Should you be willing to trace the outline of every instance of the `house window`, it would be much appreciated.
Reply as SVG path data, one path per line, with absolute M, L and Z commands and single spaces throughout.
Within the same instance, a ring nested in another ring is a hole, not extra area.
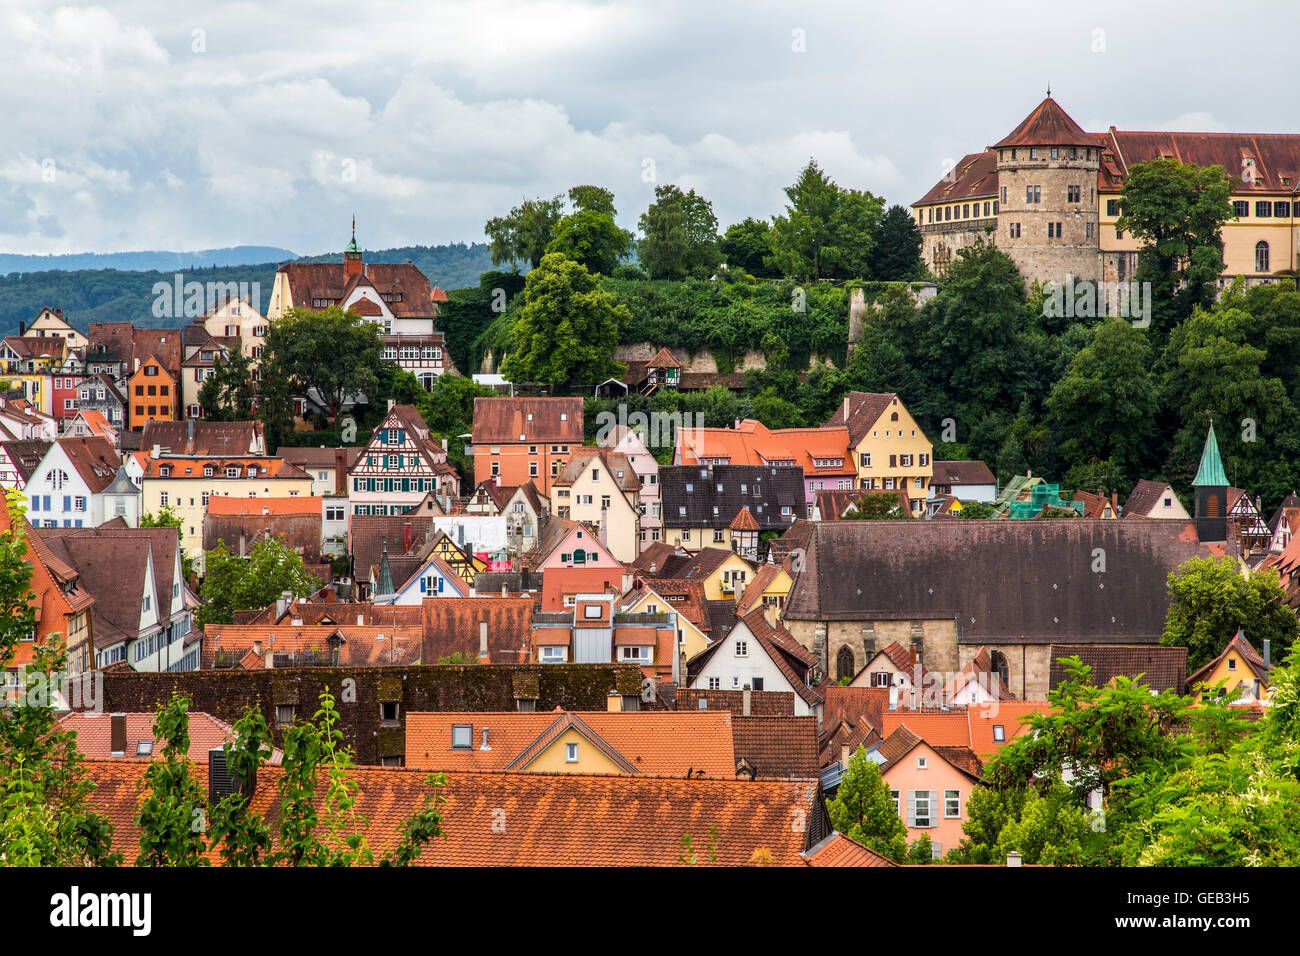
M 933 826 L 933 822 L 930 791 L 912 791 L 913 817 L 911 825 L 915 828 L 928 828 Z
M 1256 202 L 1255 215 L 1259 218 L 1271 218 L 1272 209 L 1272 205 L 1270 201 L 1265 200 Z
M 900 802 L 900 791 L 891 789 L 890 792 L 896 814 L 900 811 L 899 800 Z
M 720 690 L 721 686 L 720 677 L 709 677 L 707 683 L 708 690 Z
M 1000 742 L 1005 741 L 1005 729 L 1004 725 L 994 725 L 993 730 L 993 738 L 995 742 Z
M 1237 662 L 1235 658 L 1228 658 L 1228 670 L 1237 670 Z
M 1021 235 L 1021 224 L 1017 222 L 1009 223 L 1009 238 L 1019 238 Z
M 578 762 L 578 745 L 575 741 L 574 743 L 566 743 L 566 762 L 570 763 L 574 763 Z
M 1067 186 L 1067 202 L 1072 203 L 1079 203 L 1081 200 L 1081 187 L 1076 185 L 1072 186 Z
M 1037 204 L 1041 203 L 1041 186 L 1026 186 L 1026 204 Z
M 562 646 L 545 646 L 540 649 L 540 655 L 539 660 L 544 663 L 561 663 L 565 662 L 567 655 L 567 649 Z
M 958 818 L 961 814 L 961 810 L 960 791 L 953 789 L 945 790 L 944 814 L 945 818 Z
M 927 765 L 927 758 L 923 756 L 917 757 L 917 769 L 926 769 Z
M 1270 271 L 1270 259 L 1269 244 L 1265 241 L 1259 241 L 1255 247 L 1255 271 L 1261 273 Z
M 385 723 L 397 723 L 399 720 L 399 702 L 381 702 L 381 721 Z
M 165 491 L 161 491 L 159 497 L 160 507 L 168 507 L 169 501 L 169 493 Z
M 748 644 L 747 640 L 737 640 L 735 643 L 735 657 L 748 657 Z
M 633 663 L 642 663 L 647 664 L 651 662 L 651 649 L 647 646 L 625 646 L 620 648 L 620 660 Z
M 239 478 L 239 470 L 238 466 L 231 466 L 226 468 L 225 473 L 227 478 Z
M 724 541 L 724 531 L 721 529 L 714 529 L 713 534 L 713 541 L 716 543 L 720 543 Z
M 295 706 L 291 704 L 285 705 L 276 705 L 276 718 L 277 726 L 282 727 L 286 727 L 292 725 L 295 717 Z
M 452 732 L 452 749 L 470 749 L 472 746 L 472 725 L 459 725 L 453 725 Z

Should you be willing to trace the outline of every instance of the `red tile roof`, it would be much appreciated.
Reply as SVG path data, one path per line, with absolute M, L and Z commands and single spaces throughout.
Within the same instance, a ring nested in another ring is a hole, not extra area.
M 1096 146 L 1094 139 L 1079 126 L 1059 105 L 1053 98 L 1047 97 L 1008 135 L 993 145 L 992 149 L 1026 146 L 1077 146 L 1092 147 Z
M 560 443 L 581 446 L 584 440 L 583 402 L 582 398 L 546 397 L 481 397 L 474 400 L 474 417 L 472 429 L 472 440 L 474 444 Z
M 307 496 L 296 497 L 278 496 L 255 498 L 227 496 L 214 496 L 209 498 L 208 515 L 256 516 L 265 515 L 317 515 L 321 513 L 323 499 L 319 497 Z
M 833 833 L 804 853 L 808 866 L 824 867 L 894 867 L 899 865 L 883 856 L 861 845 L 837 832 Z
M 690 835 L 698 854 L 697 865 L 709 865 L 710 827 L 716 828 L 716 865 L 730 866 L 761 862 L 778 866 L 803 866 L 815 813 L 819 814 L 817 780 L 691 780 L 634 775 L 517 774 L 449 772 L 440 791 L 446 802 L 439 807 L 445 839 L 436 839 L 423 849 L 417 865 L 476 866 L 681 866 L 684 836 Z M 403 825 L 425 802 L 430 792 L 426 771 L 359 767 L 350 772 L 358 787 L 355 812 L 369 823 L 365 836 L 377 859 L 397 843 Z M 135 823 L 147 761 L 86 761 L 87 776 L 96 787 L 86 802 L 115 825 L 111 845 L 131 862 L 138 856 L 139 830 Z M 282 769 L 271 765 L 259 770 L 252 811 L 264 817 L 276 813 Z M 205 767 L 192 764 L 194 777 L 204 781 Z M 324 800 L 324 783 L 317 788 L 318 800 Z

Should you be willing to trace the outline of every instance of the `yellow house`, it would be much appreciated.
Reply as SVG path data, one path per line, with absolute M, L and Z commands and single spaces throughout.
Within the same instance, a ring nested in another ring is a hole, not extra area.
M 745 586 L 738 600 L 737 615 L 743 617 L 756 608 L 762 606 L 776 607 L 778 619 L 786 601 L 792 585 L 792 577 L 781 564 L 765 563 L 760 566 L 752 581 Z
M 856 467 L 857 487 L 866 489 L 905 490 L 914 515 L 923 515 L 933 474 L 932 444 L 896 394 L 849 392 L 827 425 L 848 426 L 850 452 Z
M 736 772 L 731 714 L 727 711 L 621 711 L 621 696 L 611 697 L 608 712 L 414 712 L 406 714 L 406 767 L 415 769 L 445 771 L 505 772 L 683 776 L 688 768 L 705 778 L 735 778 Z
M 736 599 L 738 592 L 742 592 L 749 581 L 753 580 L 755 572 L 754 566 L 732 550 L 716 547 L 706 547 L 691 556 L 691 563 L 674 573 L 673 577 L 702 582 L 705 600 Z
M 1192 694 L 1198 694 L 1204 703 L 1237 689 L 1241 693 L 1235 704 L 1251 704 L 1265 699 L 1272 667 L 1267 657 L 1261 657 L 1250 644 L 1240 628 L 1223 651 L 1213 660 L 1187 677 L 1187 685 Z M 1222 690 L 1216 688 L 1220 681 L 1225 682 Z
M 656 591 L 652 583 L 643 583 L 641 590 L 635 593 L 626 605 L 620 609 L 619 613 L 665 613 L 671 610 L 676 612 L 679 650 L 686 660 L 708 647 L 709 640 L 705 633 L 683 613 L 677 607 L 679 602 L 672 600 Z
M 63 317 L 62 309 L 51 309 L 47 307 L 30 323 L 22 333 L 23 337 L 32 338 L 58 337 L 64 339 L 69 350 L 83 350 L 89 345 L 87 337 L 69 324 Z
M 255 457 L 215 458 L 211 457 L 153 456 L 152 450 L 130 453 L 125 462 L 128 474 L 142 491 L 141 513 L 156 513 L 165 506 L 181 517 L 181 545 L 185 554 L 194 556 L 199 574 L 203 571 L 203 526 L 209 500 L 212 496 L 247 497 L 311 497 L 311 475 L 279 458 Z
M 599 539 L 616 559 L 622 562 L 635 561 L 640 552 L 640 481 L 626 455 L 601 447 L 583 446 L 574 449 L 572 455 L 552 482 L 551 494 L 557 516 L 585 523 L 597 532 Z

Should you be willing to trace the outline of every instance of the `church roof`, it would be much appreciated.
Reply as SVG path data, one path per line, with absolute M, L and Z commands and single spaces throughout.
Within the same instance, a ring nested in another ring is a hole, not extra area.
M 1209 486 L 1214 487 L 1226 487 L 1229 483 L 1224 470 L 1212 422 L 1208 432 L 1198 471 L 1192 483 L 1193 487 Z

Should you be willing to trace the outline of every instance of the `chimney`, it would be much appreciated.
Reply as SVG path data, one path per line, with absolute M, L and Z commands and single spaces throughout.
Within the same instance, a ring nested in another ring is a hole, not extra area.
M 24 336 L 26 328 L 25 321 L 20 320 L 19 325 L 19 336 Z
M 742 716 L 747 717 L 751 716 L 752 702 L 752 690 L 747 683 L 742 692 Z
M 840 764 L 842 769 L 846 769 L 849 765 L 850 761 L 850 748 L 846 743 L 841 746 Z
M 364 626 L 364 615 L 362 612 L 358 612 L 356 618 L 356 622 L 357 626 Z
M 1263 639 L 1263 659 L 1265 667 L 1271 667 L 1271 639 Z
M 486 621 L 481 621 L 479 625 L 479 661 L 485 664 L 488 660 L 488 625 Z
M 56 317 L 61 318 L 63 317 L 63 312 L 60 306 L 54 310 Z
M 334 456 L 335 493 L 341 494 L 347 492 L 347 476 L 346 453 L 342 448 L 335 449 Z
M 246 533 L 241 530 L 239 540 L 239 557 L 242 558 L 246 557 Z
M 111 717 L 111 744 L 110 748 L 112 756 L 124 756 L 126 745 L 126 715 L 122 713 L 113 713 Z
M 391 412 L 396 403 L 394 399 L 390 398 L 387 401 L 387 411 Z
M 895 712 L 898 708 L 899 691 L 897 686 L 891 685 L 889 689 L 889 702 L 888 709 Z
M 276 603 L 276 621 L 278 622 L 283 617 L 289 606 L 293 597 L 293 592 L 287 590 L 282 592 Z
M 501 597 L 506 599 L 509 595 L 508 584 L 503 582 L 501 586 Z
M 622 575 L 622 591 L 625 593 L 633 588 L 634 577 L 631 571 L 625 571 Z
M 194 455 L 194 429 L 195 427 L 194 420 L 191 418 L 187 420 L 187 448 L 186 455 Z
M 614 713 L 622 712 L 622 696 L 618 693 L 617 689 L 610 691 L 607 697 L 607 712 Z
M 847 393 L 843 400 L 843 416 L 846 423 L 848 422 L 850 411 L 850 397 Z
M 161 449 L 159 444 L 156 443 L 152 446 L 150 455 L 151 459 L 157 460 L 160 456 Z
M 482 728 L 481 741 L 481 745 L 479 749 L 482 751 L 487 751 L 492 749 L 488 742 L 489 727 L 485 725 Z
M 1017 851 L 1013 850 L 1007 855 L 1006 862 L 1006 867 L 1022 867 L 1022 855 Z
M 253 650 L 256 655 L 261 656 L 262 654 L 262 642 L 259 640 L 254 640 L 253 645 Z
M 412 524 L 408 521 L 403 525 L 404 543 L 404 553 L 409 554 L 413 541 Z

